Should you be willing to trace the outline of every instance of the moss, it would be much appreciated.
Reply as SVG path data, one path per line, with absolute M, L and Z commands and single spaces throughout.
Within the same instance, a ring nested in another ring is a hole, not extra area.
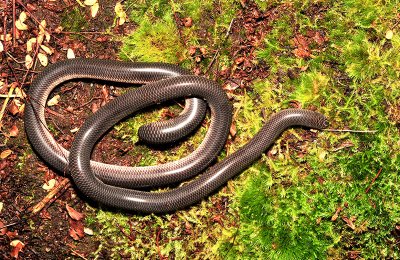
M 179 38 L 179 34 L 175 25 L 175 23 L 171 13 L 166 13 L 163 17 L 155 22 L 146 17 L 140 22 L 138 29 L 125 39 L 121 51 L 121 57 L 124 59 L 152 62 L 161 62 L 178 63 L 186 58 L 186 52 Z
M 83 30 L 88 24 L 87 20 L 86 20 L 84 11 L 83 11 L 82 7 L 77 6 L 69 12 L 64 13 L 61 19 L 61 26 L 65 29 L 63 30 L 74 32 L 79 32 Z
M 400 144 L 399 129 L 386 113 L 399 97 L 397 77 L 399 73 L 398 40 L 396 33 L 391 40 L 385 38 L 386 31 L 393 27 L 396 1 L 383 2 L 369 1 L 346 1 L 342 2 L 324 1 L 322 11 L 318 10 L 319 2 L 309 1 L 304 2 L 294 1 L 292 16 L 283 15 L 274 21 L 272 29 L 265 39 L 265 46 L 257 51 L 258 58 L 266 61 L 272 66 L 270 78 L 255 83 L 254 90 L 261 99 L 251 105 L 251 110 L 256 111 L 266 108 L 268 113 L 287 106 L 295 101 L 306 107 L 313 106 L 328 116 L 332 128 L 372 129 L 378 131 L 374 134 L 320 133 L 316 142 L 303 141 L 301 129 L 284 134 L 271 149 L 273 155 L 266 156 L 242 175 L 237 194 L 237 202 L 241 223 L 238 229 L 227 229 L 220 244 L 221 255 L 225 258 L 295 259 L 345 258 L 354 253 L 365 259 L 386 258 L 398 258 L 400 253 L 396 243 L 397 239 L 394 230 L 398 222 L 399 202 L 399 189 L 398 178 L 400 156 L 396 154 Z M 317 50 L 309 59 L 297 58 L 292 51 L 294 47 L 292 41 L 295 32 L 292 28 L 300 28 L 297 32 L 305 36 L 307 31 L 319 30 L 324 32 L 329 40 L 325 47 L 311 46 Z M 249 127 L 244 120 L 238 119 L 240 129 Z M 297 142 L 294 147 L 289 136 L 295 133 Z M 310 10 L 318 14 L 318 19 L 309 14 Z M 289 71 L 295 71 L 294 76 L 288 77 Z M 383 172 L 373 181 L 381 168 Z M 339 206 L 342 210 L 334 217 Z M 288 147 L 293 147 L 292 151 L 288 153 Z

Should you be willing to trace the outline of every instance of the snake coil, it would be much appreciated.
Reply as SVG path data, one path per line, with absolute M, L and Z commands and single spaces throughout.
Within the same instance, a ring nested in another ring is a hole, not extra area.
M 187 71 L 173 65 L 158 63 L 131 63 L 116 61 L 88 59 L 73 59 L 54 64 L 45 69 L 33 82 L 28 93 L 31 101 L 25 110 L 25 130 L 32 145 L 38 154 L 53 167 L 60 171 L 68 170 L 77 186 L 87 197 L 106 205 L 123 209 L 144 212 L 168 212 L 183 208 L 197 202 L 217 189 L 234 176 L 240 173 L 260 157 L 263 152 L 270 147 L 278 136 L 288 127 L 297 126 L 319 129 L 325 128 L 327 124 L 326 118 L 318 112 L 300 109 L 288 109 L 280 111 L 271 117 L 254 137 L 243 147 L 206 170 L 222 149 L 227 139 L 231 122 L 232 108 L 223 90 L 214 82 L 202 77 L 189 75 Z M 185 108 L 179 116 L 169 121 L 152 123 L 139 129 L 139 138 L 150 143 L 167 143 L 181 138 L 195 129 L 203 119 L 206 111 L 206 100 L 211 112 L 211 123 L 202 144 L 191 154 L 180 160 L 155 166 L 139 167 L 129 167 L 112 165 L 91 161 L 92 150 L 97 141 L 115 124 L 131 114 L 144 108 L 176 98 L 187 98 Z M 146 84 L 139 88 L 132 90 L 108 103 L 87 119 L 76 134 L 70 152 L 61 147 L 48 132 L 44 114 L 46 101 L 52 90 L 64 81 L 83 78 L 127 83 Z M 190 178 L 203 171 L 198 178 L 177 188 L 162 192 L 151 192 L 134 189 L 134 188 L 163 186 Z

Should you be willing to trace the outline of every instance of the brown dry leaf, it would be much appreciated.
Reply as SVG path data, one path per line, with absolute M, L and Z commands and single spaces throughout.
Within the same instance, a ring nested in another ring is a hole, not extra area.
M 183 19 L 184 26 L 187 27 L 191 27 L 193 23 L 193 21 L 191 17 L 187 17 Z
M 311 56 L 311 53 L 308 45 L 309 45 L 306 38 L 302 35 L 296 35 L 294 39 L 294 43 L 297 48 L 293 51 L 294 55 L 299 58 L 307 58 Z
M 79 240 L 85 236 L 84 229 L 84 227 L 81 221 L 77 221 L 72 219 L 70 219 L 69 222 L 70 225 L 69 234 L 74 240 Z
M 8 109 L 8 111 L 13 115 L 15 115 L 19 113 L 20 112 L 18 107 L 15 101 L 14 100 L 9 104 Z
M 84 215 L 81 213 L 77 211 L 71 207 L 67 204 L 66 203 L 66 208 L 68 213 L 71 218 L 78 221 L 84 218 Z
M 357 217 L 353 216 L 349 218 L 348 218 L 345 216 L 342 217 L 342 218 L 346 223 L 352 230 L 356 230 L 354 229 L 356 228 L 354 222 L 357 219 L 355 218 Z
M 0 221 L 0 235 L 5 235 L 7 232 L 7 227 L 3 227 L 5 226 L 3 222 Z
M 3 151 L 2 151 L 0 155 L 0 158 L 3 159 L 7 158 L 8 156 L 12 154 L 12 150 L 8 149 L 7 149 Z
M 340 206 L 339 206 L 336 211 L 334 215 L 332 216 L 331 221 L 336 221 L 339 215 L 339 213 L 344 209 Z
M 236 125 L 233 121 L 230 127 L 230 135 L 233 137 L 235 137 L 237 133 Z
M 15 125 L 13 125 L 10 130 L 9 132 L 9 136 L 11 137 L 15 137 L 19 134 L 19 130 L 17 126 Z
M 20 252 L 21 252 L 25 245 L 19 240 L 13 240 L 10 244 L 13 248 L 10 254 L 12 257 L 17 258 L 18 258 L 19 251 Z

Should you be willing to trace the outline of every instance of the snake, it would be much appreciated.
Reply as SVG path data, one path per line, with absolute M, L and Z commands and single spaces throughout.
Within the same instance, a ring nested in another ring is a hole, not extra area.
M 121 61 L 77 58 L 54 63 L 42 71 L 33 81 L 28 91 L 29 103 L 25 110 L 25 131 L 32 146 L 41 158 L 58 171 L 67 172 L 71 175 L 74 183 L 84 196 L 103 205 L 124 210 L 147 213 L 165 213 L 183 209 L 197 203 L 217 190 L 235 176 L 242 172 L 263 155 L 286 129 L 297 126 L 321 130 L 327 127 L 329 121 L 323 114 L 311 110 L 294 108 L 284 109 L 272 115 L 246 144 L 223 159 L 215 163 L 229 136 L 233 109 L 225 91 L 216 82 L 204 77 L 193 75 L 178 66 L 165 63 L 125 62 Z M 204 139 L 197 149 L 187 156 L 176 161 L 153 166 L 131 167 L 107 164 L 91 160 L 94 146 L 115 124 L 145 108 L 173 100 L 185 98 L 185 107 L 180 115 L 170 120 L 151 123 L 140 128 L 138 132 L 139 138 L 154 144 L 163 144 L 179 140 L 196 129 L 203 120 L 207 109 L 210 111 L 210 122 Z M 52 91 L 60 84 L 74 79 L 85 79 L 124 83 L 138 84 L 142 86 L 133 89 L 107 103 L 86 119 L 75 135 L 69 152 L 60 146 L 48 130 L 45 115 L 46 103 Z M 185 181 L 176 188 L 157 190 L 148 190 Z

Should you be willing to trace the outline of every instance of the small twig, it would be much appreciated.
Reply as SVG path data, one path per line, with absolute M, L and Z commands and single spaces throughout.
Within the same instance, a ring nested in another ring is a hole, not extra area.
M 1 109 L 0 114 L 0 128 L 2 127 L 2 123 L 1 122 L 7 106 L 11 96 L 12 96 L 15 88 L 15 84 L 11 84 L 11 86 L 8 93 L 6 98 Z
M 209 64 L 207 69 L 205 73 L 206 74 L 207 74 L 213 65 L 217 57 L 218 56 L 221 49 L 221 46 L 224 45 L 229 36 L 233 23 L 235 18 L 232 18 L 232 19 L 225 35 L 225 37 L 223 41 L 214 55 L 213 58 Z
M 16 19 L 16 15 L 15 0 L 13 0 L 12 3 L 12 19 L 13 21 L 12 26 L 13 42 L 12 46 L 12 50 L 14 50 L 14 48 L 16 45 L 16 28 L 15 23 Z
M 71 254 L 79 257 L 85 260 L 87 260 L 87 259 L 83 254 L 76 251 L 72 249 L 71 250 Z
M 70 180 L 68 178 L 64 178 L 59 184 L 59 185 L 52 190 L 38 203 L 30 209 L 32 215 L 34 215 L 41 211 L 50 201 L 53 202 L 58 197 L 55 197 L 60 191 L 65 190 L 69 187 L 71 186 Z
M 336 132 L 343 132 L 360 133 L 375 133 L 379 131 L 377 130 L 357 130 L 341 129 L 322 129 L 323 131 Z
M 371 188 L 373 184 L 380 175 L 382 171 L 382 167 L 381 167 L 378 172 L 372 180 L 370 184 L 366 190 L 365 193 L 368 193 Z
M 161 233 L 161 229 L 159 228 L 157 228 L 156 233 L 156 242 L 157 250 L 159 257 L 161 260 L 165 258 L 164 257 L 161 253 L 159 242 Z

